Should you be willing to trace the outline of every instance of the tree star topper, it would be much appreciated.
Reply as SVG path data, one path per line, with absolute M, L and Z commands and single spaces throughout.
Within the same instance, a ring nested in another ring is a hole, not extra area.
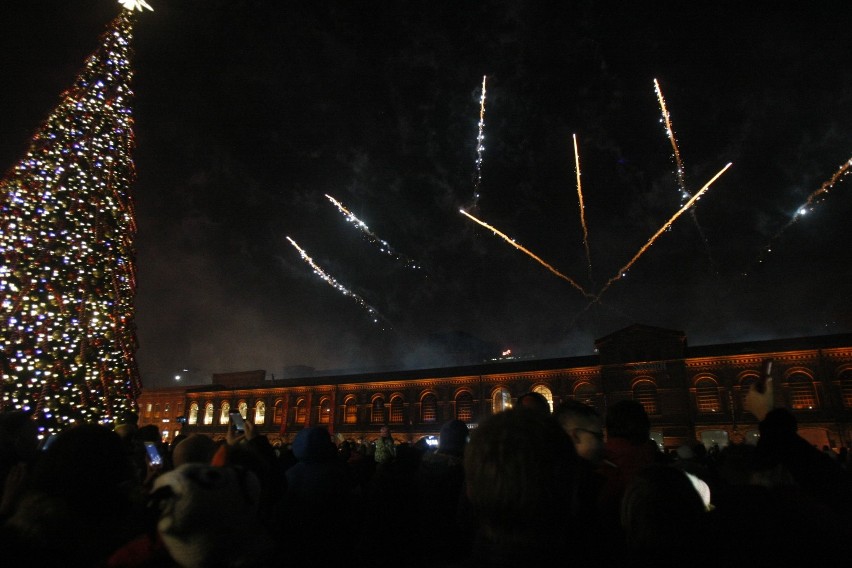
M 132 11 L 136 9 L 142 12 L 144 7 L 148 9 L 148 10 L 153 11 L 153 8 L 144 0 L 119 0 L 119 4 L 120 4 L 127 10 Z

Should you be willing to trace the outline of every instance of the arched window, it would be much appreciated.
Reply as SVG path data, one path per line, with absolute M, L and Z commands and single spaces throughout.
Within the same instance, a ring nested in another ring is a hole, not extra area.
M 404 404 L 403 399 L 400 395 L 396 395 L 391 398 L 390 405 L 390 423 L 399 424 L 403 423 L 403 414 Z
M 371 423 L 376 424 L 385 424 L 385 402 L 382 396 L 378 396 L 374 398 L 371 407 Z
M 597 390 L 594 385 L 585 381 L 576 383 L 573 391 L 573 395 L 575 400 L 594 407 L 595 397 Z
M 255 405 L 254 418 L 254 424 L 260 425 L 264 424 L 265 420 L 265 411 L 266 409 L 264 401 L 257 401 Z
M 511 397 L 511 393 L 505 388 L 501 387 L 494 391 L 492 398 L 492 413 L 495 414 L 512 408 Z
M 275 401 L 273 411 L 273 423 L 277 424 L 281 424 L 284 419 L 284 413 L 283 400 L 279 399 Z
M 840 385 L 842 401 L 845 408 L 852 408 L 852 370 L 846 370 L 841 375 Z
M 154 408 L 154 416 L 155 418 L 159 418 L 160 416 L 160 405 L 159 403 L 155 403 Z
M 753 374 L 748 374 L 741 378 L 739 387 L 740 389 L 740 405 L 743 410 L 747 412 L 745 403 L 747 395 L 751 387 L 757 380 L 758 376 Z
M 791 408 L 795 410 L 811 410 L 819 408 L 815 388 L 813 382 L 809 376 L 803 373 L 794 373 L 788 378 L 787 383 L 789 392 Z
M 551 390 L 547 387 L 543 385 L 536 385 L 532 390 L 532 392 L 538 393 L 545 397 L 549 404 L 551 413 L 553 412 L 553 398 Z
M 221 406 L 219 422 L 221 425 L 225 425 L 229 424 L 230 416 L 229 418 L 230 406 L 229 402 L 224 401 Z
M 695 391 L 696 405 L 699 413 L 716 413 L 721 411 L 721 401 L 717 384 L 714 379 L 707 377 L 703 377 L 696 382 Z
M 196 425 L 198 420 L 198 412 L 199 408 L 197 403 L 193 402 L 190 406 L 188 420 L 188 424 L 192 425 Z
M 421 420 L 425 423 L 433 423 L 437 422 L 437 399 L 435 395 L 431 393 L 424 395 L 421 401 Z
M 456 419 L 467 423 L 473 420 L 473 398 L 470 392 L 466 391 L 461 391 L 456 397 L 455 403 L 456 405 Z
M 209 425 L 213 423 L 214 411 L 214 407 L 213 403 L 207 403 L 205 407 L 204 424 Z
M 319 422 L 323 424 L 327 424 L 331 422 L 331 403 L 329 398 L 324 398 L 320 401 L 319 414 Z
M 241 400 L 238 404 L 238 411 L 243 418 L 246 419 L 247 417 L 247 412 L 248 406 L 246 402 Z
M 633 399 L 641 404 L 648 415 L 652 415 L 659 414 L 659 409 L 656 385 L 650 380 L 640 380 L 635 383 L 633 387 Z
M 297 424 L 305 424 L 306 422 L 307 412 L 305 399 L 302 398 L 297 401 L 296 406 L 296 413 L 295 420 Z
M 355 396 L 350 396 L 346 398 L 344 405 L 345 407 L 345 416 L 344 421 L 348 424 L 357 424 L 357 402 Z

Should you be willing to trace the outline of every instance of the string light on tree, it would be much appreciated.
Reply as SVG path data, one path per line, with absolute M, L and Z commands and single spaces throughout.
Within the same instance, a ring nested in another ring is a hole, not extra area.
M 110 422 L 121 413 L 134 410 L 141 385 L 134 354 L 137 346 L 134 323 L 135 267 L 135 215 L 130 189 L 136 177 L 130 151 L 134 147 L 130 58 L 135 9 L 150 8 L 145 2 L 123 2 L 121 14 L 109 25 L 97 50 L 87 59 L 81 73 L 33 138 L 25 156 L 0 182 L 0 294 L 3 298 L 0 307 L 0 366 L 3 409 L 20 409 L 33 415 L 42 436 L 80 422 Z

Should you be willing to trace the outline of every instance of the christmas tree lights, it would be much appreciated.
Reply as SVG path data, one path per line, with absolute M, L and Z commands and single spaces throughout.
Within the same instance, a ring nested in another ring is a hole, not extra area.
M 80 422 L 108 423 L 124 412 L 135 411 L 141 385 L 135 358 L 137 343 L 134 324 L 135 264 L 134 259 L 135 215 L 130 191 L 135 175 L 131 154 L 133 143 L 130 82 L 132 77 L 130 62 L 134 12 L 127 6 L 105 31 L 99 49 L 87 59 L 83 70 L 32 140 L 25 157 L 0 181 L 0 346 L 2 409 L 20 409 L 32 414 L 42 436 Z

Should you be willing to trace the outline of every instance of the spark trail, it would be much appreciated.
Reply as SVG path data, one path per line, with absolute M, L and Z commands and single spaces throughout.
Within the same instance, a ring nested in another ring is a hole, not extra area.
M 347 220 L 364 234 L 371 243 L 378 247 L 381 252 L 403 263 L 406 267 L 415 269 L 419 268 L 414 261 L 403 255 L 397 252 L 385 241 L 372 232 L 367 225 L 350 211 L 341 203 L 326 193 L 325 197 L 345 216 Z
M 288 236 L 286 238 L 299 252 L 301 257 L 307 264 L 311 266 L 315 274 L 332 287 L 339 291 L 343 295 L 351 298 L 371 315 L 373 322 L 378 324 L 380 320 L 387 323 L 387 319 L 382 316 L 378 311 L 367 303 L 364 299 L 341 284 L 332 276 L 327 273 L 319 266 L 315 262 L 293 239 Z
M 758 262 L 762 262 L 766 254 L 770 252 L 772 246 L 788 228 L 797 222 L 799 218 L 813 210 L 815 200 L 829 193 L 834 186 L 850 173 L 850 167 L 852 167 L 852 157 L 840 166 L 836 172 L 816 190 L 809 195 L 804 203 L 798 208 L 793 216 L 772 238 L 769 243 L 764 249 L 758 258 Z
M 597 302 L 606 290 L 615 282 L 624 277 L 626 273 L 645 252 L 659 237 L 664 232 L 671 227 L 675 220 L 681 216 L 686 211 L 709 189 L 710 185 L 716 181 L 733 163 L 728 163 L 709 181 L 662 226 L 639 250 L 630 261 L 617 272 L 616 276 L 610 278 L 594 299 L 592 303 Z
M 590 299 L 596 298 L 589 293 L 571 278 L 563 274 L 536 255 L 524 247 L 518 244 L 512 239 L 492 226 L 476 218 L 465 211 L 460 209 L 460 213 L 467 217 L 476 223 L 492 231 L 503 239 L 513 247 L 529 256 L 558 277 L 566 281 L 580 292 L 586 297 Z
M 588 238 L 588 231 L 584 211 L 584 201 L 581 182 L 581 175 L 577 137 L 574 133 L 573 138 L 577 186 L 577 190 L 579 202 L 580 216 L 580 220 L 583 232 L 583 240 L 588 266 L 590 284 L 594 285 L 592 274 L 592 268 Z
M 658 81 L 654 79 L 655 92 L 656 92 L 661 109 L 663 121 L 666 129 L 667 135 L 672 147 L 675 160 L 677 184 L 681 194 L 681 204 L 692 195 L 686 190 L 685 183 L 685 171 L 679 149 L 673 129 L 670 114 L 666 106 L 665 100 Z
M 682 205 L 686 199 L 693 197 L 686 188 L 685 175 L 685 169 L 674 132 L 671 120 L 671 116 L 667 108 L 661 88 L 657 79 L 654 79 L 654 84 L 667 134 L 672 147 L 676 170 L 676 178 Z M 701 239 L 702 239 L 711 266 L 716 273 L 716 271 L 710 248 L 709 242 L 703 229 L 699 223 L 695 209 L 691 209 L 690 214 Z
M 484 128 L 485 124 L 484 120 L 485 114 L 486 90 L 486 82 L 487 76 L 483 75 L 480 100 L 480 110 L 478 126 L 477 145 L 476 143 L 477 157 L 475 163 L 475 171 L 473 201 L 473 208 L 477 208 L 480 195 L 480 189 L 482 178 L 482 173 L 483 153 L 485 149 L 483 144 L 484 140 Z

